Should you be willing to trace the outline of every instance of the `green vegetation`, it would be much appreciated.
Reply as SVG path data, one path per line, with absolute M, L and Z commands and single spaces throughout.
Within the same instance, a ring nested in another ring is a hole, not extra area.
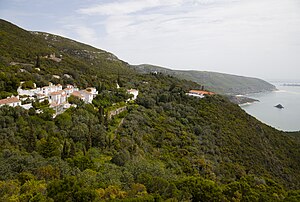
M 19 81 L 31 81 L 41 85 L 50 81 L 64 84 L 71 83 L 81 87 L 96 86 L 99 94 L 91 104 L 85 104 L 75 97 L 70 97 L 70 101 L 77 105 L 52 119 L 53 111 L 48 109 L 48 103 L 34 103 L 35 109 L 43 109 L 44 113 L 37 114 L 34 109 L 26 110 L 19 107 L 14 108 L 6 106 L 0 107 L 0 201 L 103 201 L 107 200 L 126 201 L 299 201 L 300 197 L 300 139 L 299 133 L 284 133 L 261 123 L 230 102 L 227 98 L 219 95 L 199 99 L 185 95 L 188 90 L 202 87 L 196 83 L 161 74 L 138 74 L 125 63 L 115 58 L 109 53 L 57 36 L 38 33 L 31 34 L 4 21 L 0 21 L 1 47 L 5 60 L 1 60 L 1 94 L 16 93 Z M 43 51 L 47 54 L 54 53 L 63 55 L 61 63 L 40 57 L 40 71 L 29 65 L 20 64 L 11 66 L 11 62 L 35 64 L 37 55 L 43 56 Z M 129 97 L 124 91 L 129 88 L 139 89 L 139 96 L 135 103 L 124 103 Z M 8 45 L 9 36 L 25 36 L 13 43 L 14 49 L 23 53 L 12 54 Z M 108 112 L 127 105 L 126 110 L 108 120 Z M 116 81 L 121 85 L 121 89 L 116 89 Z M 60 75 L 60 80 L 51 76 Z M 32 47 L 28 47 L 25 39 Z M 20 69 L 27 70 L 20 73 Z
M 240 76 L 232 75 L 221 73 L 202 71 L 193 71 L 173 70 L 156 66 L 143 64 L 145 65 L 141 65 L 133 66 L 137 71 L 144 73 L 149 73 L 155 71 L 163 73 L 177 77 L 183 79 L 190 80 L 196 82 L 205 87 L 205 89 L 221 94 L 235 95 L 242 94 L 256 93 L 266 91 L 271 91 L 276 89 L 274 85 L 260 79 Z

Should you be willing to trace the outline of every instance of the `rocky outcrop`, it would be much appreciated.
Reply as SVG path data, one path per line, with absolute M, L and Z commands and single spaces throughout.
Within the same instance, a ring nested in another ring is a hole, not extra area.
M 248 103 L 258 102 L 260 101 L 252 98 L 241 96 L 227 96 L 228 98 L 232 103 L 240 105 Z
M 273 107 L 275 107 L 281 109 L 285 108 L 280 104 L 277 105 Z

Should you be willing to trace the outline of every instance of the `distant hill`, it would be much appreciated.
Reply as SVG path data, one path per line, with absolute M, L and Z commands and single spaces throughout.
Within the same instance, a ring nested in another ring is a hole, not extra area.
M 246 77 L 214 72 L 202 71 L 176 70 L 172 70 L 167 68 L 145 64 L 133 66 L 135 69 L 143 73 L 155 72 L 154 71 L 178 77 L 179 78 L 193 81 L 198 83 L 203 86 L 207 89 L 216 92 L 216 93 L 232 95 L 245 94 L 262 92 L 267 91 L 271 91 L 276 89 L 275 86 L 263 80 L 256 78 Z

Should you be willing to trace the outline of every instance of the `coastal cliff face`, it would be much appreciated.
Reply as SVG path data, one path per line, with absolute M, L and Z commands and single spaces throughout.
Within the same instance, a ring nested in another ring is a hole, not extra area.
M 242 104 L 257 102 L 259 102 L 259 100 L 247 97 L 241 96 L 235 96 L 229 95 L 227 96 L 230 101 L 235 104 L 241 105 Z
M 242 95 L 246 94 L 277 90 L 275 86 L 263 80 L 256 78 L 247 77 L 227 74 L 219 73 L 215 72 L 199 71 L 193 71 L 173 70 L 166 68 L 150 65 L 144 64 L 142 65 L 132 66 L 138 71 L 144 73 L 155 72 L 159 72 L 177 77 L 183 79 L 190 80 L 196 82 L 201 85 L 202 85 L 207 89 L 214 92 L 221 94 L 232 95 Z

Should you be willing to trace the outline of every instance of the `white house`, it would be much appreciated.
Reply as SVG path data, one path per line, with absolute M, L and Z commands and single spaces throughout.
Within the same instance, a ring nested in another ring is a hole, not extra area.
M 12 97 L 9 97 L 5 99 L 0 100 L 0 107 L 6 105 L 14 107 L 19 106 L 21 106 L 21 102 L 18 97 L 10 96 Z
M 52 103 L 50 104 L 54 103 L 58 105 L 62 104 L 67 102 L 67 95 L 65 91 L 61 90 L 62 91 L 53 92 L 49 94 L 49 103 Z
M 91 87 L 87 88 L 86 87 L 86 91 L 87 91 L 91 93 L 92 93 L 94 98 L 98 95 L 98 91 L 95 89 L 97 88 Z
M 43 102 L 46 98 L 47 99 L 49 98 L 44 94 L 38 94 L 40 93 L 36 94 L 36 97 L 39 102 Z
M 27 110 L 28 110 L 33 107 L 31 103 L 27 104 L 25 104 L 21 105 L 21 107 Z
M 50 104 L 50 107 L 56 107 L 56 109 L 59 107 L 64 106 L 68 107 L 68 105 L 67 98 L 73 95 L 80 98 L 81 99 L 86 103 L 92 103 L 92 101 L 96 96 L 99 92 L 93 87 L 88 88 L 84 90 L 80 90 L 76 87 L 70 84 L 67 85 L 65 89 L 62 89 L 62 85 L 59 84 L 55 85 L 49 82 L 49 85 L 41 88 L 37 88 L 28 90 L 23 90 L 20 85 L 18 89 L 19 96 L 20 95 L 24 95 L 29 96 L 30 99 L 34 99 L 36 97 L 39 102 L 45 101 L 47 98 Z M 9 105 L 13 106 L 18 105 L 15 103 L 11 104 L 10 102 Z M 4 99 L 3 103 L 8 103 Z M 26 99 L 28 98 L 24 98 L 24 100 Z
M 188 94 L 187 92 L 187 95 L 196 97 L 203 98 L 208 95 L 214 95 L 215 93 L 209 91 L 201 90 L 190 90 Z
M 92 101 L 94 97 L 93 93 L 90 92 L 86 90 L 83 90 L 79 92 L 84 96 L 84 102 L 88 103 L 92 103 Z
M 64 90 L 69 98 L 69 96 L 72 96 L 70 95 L 74 92 L 74 88 L 65 88 Z
M 73 91 L 79 91 L 79 89 L 77 87 L 70 84 L 67 84 L 66 88 L 70 88 L 75 90 Z
M 55 85 L 51 84 L 53 83 L 49 83 L 49 86 L 46 86 L 42 87 L 41 91 L 38 93 L 43 94 L 47 96 L 51 93 L 54 92 L 56 92 L 62 90 L 62 85 L 59 84 Z
M 134 95 L 133 96 L 132 100 L 136 100 L 138 95 L 139 91 L 135 89 L 129 89 L 131 90 L 127 90 L 127 93 Z

